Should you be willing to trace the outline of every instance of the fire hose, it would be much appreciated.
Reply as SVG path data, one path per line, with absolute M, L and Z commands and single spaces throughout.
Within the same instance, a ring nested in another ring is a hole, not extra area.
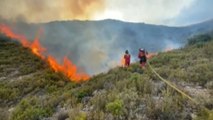
M 183 96 L 187 98 L 192 102 L 197 105 L 200 105 L 196 100 L 191 97 L 181 90 L 175 85 L 170 82 L 159 75 L 153 68 L 148 61 L 147 63 L 153 73 L 162 81 L 175 90 Z M 202 107 L 206 110 L 208 111 L 210 110 L 203 105 L 200 106 Z

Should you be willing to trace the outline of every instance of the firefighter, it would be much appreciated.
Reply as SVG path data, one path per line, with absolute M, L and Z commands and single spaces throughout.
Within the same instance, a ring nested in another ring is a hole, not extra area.
M 138 57 L 140 60 L 140 65 L 142 68 L 146 68 L 145 67 L 147 60 L 147 56 L 145 56 L 149 53 L 144 49 L 140 48 L 139 50 Z
M 124 65 L 125 67 L 129 67 L 131 59 L 131 55 L 130 55 L 128 50 L 125 51 L 124 59 L 125 61 Z

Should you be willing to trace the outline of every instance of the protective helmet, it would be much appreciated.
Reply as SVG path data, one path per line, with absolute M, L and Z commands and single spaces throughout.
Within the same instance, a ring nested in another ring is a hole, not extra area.
M 139 51 L 144 51 L 144 49 L 142 48 L 140 48 Z

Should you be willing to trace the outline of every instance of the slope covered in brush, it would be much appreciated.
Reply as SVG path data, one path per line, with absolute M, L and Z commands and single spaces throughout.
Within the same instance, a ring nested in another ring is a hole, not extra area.
M 53 72 L 45 61 L 41 61 L 39 58 L 32 54 L 30 50 L 22 47 L 17 43 L 10 41 L 6 38 L 0 38 L 0 118 L 15 120 L 36 120 L 40 119 L 51 120 L 57 119 L 62 120 L 66 119 L 75 120 L 124 120 L 128 119 L 133 120 L 156 120 L 154 119 L 167 120 L 198 119 L 202 120 L 207 119 L 211 120 L 213 116 L 211 111 L 206 111 L 201 107 L 192 103 L 191 101 L 184 97 L 168 86 L 152 73 L 148 66 L 145 70 L 142 70 L 137 63 L 133 64 L 128 68 L 117 67 L 105 73 L 92 77 L 89 81 L 82 83 L 74 83 L 69 81 L 63 74 Z M 184 48 L 164 53 L 160 53 L 156 56 L 149 60 L 154 69 L 163 77 L 169 80 L 192 97 L 203 106 L 211 110 L 213 105 L 212 91 L 213 89 L 213 42 L 211 37 L 207 40 L 200 42 L 199 37 L 191 39 L 192 43 Z

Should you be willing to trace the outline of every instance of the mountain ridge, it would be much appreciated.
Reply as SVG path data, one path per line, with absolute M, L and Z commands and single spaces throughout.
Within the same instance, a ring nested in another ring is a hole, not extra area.
M 124 21 L 115 19 L 111 19 L 95 20 L 58 20 L 52 21 L 41 23 L 27 23 L 30 24 L 34 25 L 41 24 L 47 24 L 51 23 L 64 22 L 99 22 L 108 21 L 121 22 L 125 23 L 140 24 L 152 25 L 157 26 L 172 27 L 176 28 L 183 27 L 187 27 L 196 25 L 205 23 L 209 22 L 213 22 L 213 18 L 211 19 L 206 20 L 199 22 L 195 23 L 181 26 L 182 25 L 178 26 L 167 25 L 159 24 L 154 24 L 142 22 L 134 22 Z M 25 24 L 25 22 L 20 22 L 23 23 Z

